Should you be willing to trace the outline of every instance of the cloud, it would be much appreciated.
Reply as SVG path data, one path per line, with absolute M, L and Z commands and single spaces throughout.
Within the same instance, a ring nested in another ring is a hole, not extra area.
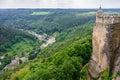
M 120 0 L 0 0 L 0 8 L 97 8 L 100 4 L 104 6 L 102 7 L 108 8 L 113 7 L 113 8 L 117 7 L 115 8 L 120 8 L 120 4 L 119 6 Z

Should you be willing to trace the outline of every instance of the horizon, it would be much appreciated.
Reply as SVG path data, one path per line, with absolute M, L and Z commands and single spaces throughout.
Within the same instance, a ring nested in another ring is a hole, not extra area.
M 120 4 L 119 6 L 120 1 L 118 0 L 104 0 L 106 1 L 99 0 L 95 1 L 97 0 L 88 0 L 90 1 L 86 0 L 82 0 L 84 1 L 78 0 L 61 0 L 63 1 L 55 0 L 30 0 L 32 1 L 28 0 L 21 0 L 23 1 L 19 0 L 0 0 L 0 9 L 4 9 L 8 8 L 6 9 L 13 8 L 33 8 L 31 9 L 41 8 L 45 9 L 48 8 L 53 9 L 55 8 L 60 9 L 58 8 L 63 9 L 65 8 L 66 9 L 72 8 L 70 9 L 74 9 L 89 8 L 97 8 L 95 9 L 99 8 L 99 7 L 101 4 L 103 8 L 120 8 Z
M 100 8 L 0 8 L 1 9 L 82 9 L 80 10 L 85 9 L 95 9 L 95 10 Z M 102 8 L 103 10 L 108 9 L 120 9 L 120 8 Z

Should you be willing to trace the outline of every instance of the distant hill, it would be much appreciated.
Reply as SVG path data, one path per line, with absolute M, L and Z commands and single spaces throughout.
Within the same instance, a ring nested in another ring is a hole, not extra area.
M 94 23 L 95 19 L 95 15 L 97 10 L 95 9 L 0 9 L 0 24 L 1 24 L 17 28 L 22 29 L 30 30 L 34 31 L 38 33 L 44 33 L 51 34 L 55 32 L 61 32 L 65 30 L 68 30 L 66 29 L 72 27 L 82 25 L 90 21 L 91 19 Z M 108 12 L 112 13 L 111 12 L 119 13 L 120 11 L 120 9 L 106 9 L 103 11 Z
M 31 30 L 35 32 L 40 33 L 40 34 L 45 33 L 49 35 L 49 34 L 53 34 L 55 32 L 61 32 L 68 29 L 68 28 L 78 26 L 86 23 L 92 20 L 93 21 L 95 21 L 95 12 L 94 8 L 93 10 L 88 10 L 72 9 L 15 9 L 11 10 L 13 9 L 8 10 L 10 9 L 6 9 L 4 10 L 0 10 L 0 24 L 6 25 L 12 27 L 18 28 L 20 29 Z
M 5 51 L 7 50 L 2 48 L 10 48 L 12 45 L 21 41 L 25 38 L 25 39 L 29 39 L 35 41 L 36 41 L 36 38 L 33 36 L 25 32 L 24 31 L 9 27 L 2 25 L 0 25 L 0 43 L 1 47 L 0 45 L 0 51 Z
M 3 43 L 14 41 L 17 36 L 18 38 L 18 36 L 22 38 L 22 37 L 26 38 L 24 37 L 34 39 L 34 37 L 29 35 L 24 32 L 17 29 L 5 26 L 1 25 L 0 26 L 0 45 L 5 44 Z

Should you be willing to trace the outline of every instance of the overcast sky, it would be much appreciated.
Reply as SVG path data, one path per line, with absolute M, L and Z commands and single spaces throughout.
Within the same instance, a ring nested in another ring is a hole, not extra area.
M 100 4 L 101 4 L 103 8 L 120 8 L 120 0 L 0 0 L 0 8 L 98 8 Z

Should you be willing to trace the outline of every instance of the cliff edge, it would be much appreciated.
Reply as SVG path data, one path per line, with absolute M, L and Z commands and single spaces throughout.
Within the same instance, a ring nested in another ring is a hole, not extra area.
M 89 73 L 89 80 L 93 80 L 91 79 L 98 77 L 99 80 L 102 80 L 100 76 L 101 75 L 103 71 L 107 70 L 108 71 L 116 76 L 114 79 L 116 80 L 120 80 L 120 78 L 117 74 L 120 70 L 120 15 L 118 14 L 104 14 L 101 8 L 101 6 L 97 13 L 96 18 L 96 23 L 93 30 L 93 37 L 92 42 L 93 50 L 91 60 L 90 60 L 88 69 Z

